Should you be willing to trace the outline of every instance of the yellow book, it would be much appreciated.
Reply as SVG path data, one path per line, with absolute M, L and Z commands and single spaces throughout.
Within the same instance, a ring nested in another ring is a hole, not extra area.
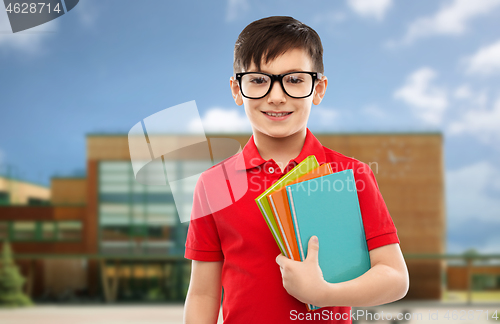
M 265 220 L 282 254 L 289 258 L 291 258 L 285 246 L 285 243 L 272 212 L 272 209 L 266 196 L 282 188 L 296 180 L 301 176 L 306 174 L 319 166 L 316 158 L 314 155 L 310 155 L 292 169 L 255 199 L 255 201 Z

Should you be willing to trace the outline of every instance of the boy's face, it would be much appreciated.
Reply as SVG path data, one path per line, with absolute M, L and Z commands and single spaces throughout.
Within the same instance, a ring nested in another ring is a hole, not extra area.
M 271 90 L 265 98 L 257 99 L 249 99 L 242 96 L 238 83 L 232 76 L 230 82 L 233 97 L 237 105 L 244 105 L 246 114 L 250 121 L 254 134 L 258 132 L 268 136 L 279 138 L 289 136 L 306 129 L 312 103 L 318 105 L 324 96 L 327 84 L 327 80 L 325 76 L 320 80 L 316 82 L 313 93 L 308 97 L 300 99 L 291 98 L 284 92 L 279 82 L 274 82 Z M 314 72 L 311 58 L 304 49 L 291 49 L 267 64 L 262 62 L 260 71 L 257 70 L 253 61 L 247 72 L 262 72 L 274 74 L 281 74 L 294 71 L 309 71 Z M 266 112 L 290 112 L 289 116 L 278 118 L 274 118 L 266 114 Z

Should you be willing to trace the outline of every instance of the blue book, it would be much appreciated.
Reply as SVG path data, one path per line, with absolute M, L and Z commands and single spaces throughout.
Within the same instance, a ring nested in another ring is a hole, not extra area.
M 302 261 L 307 257 L 308 241 L 315 234 L 319 240 L 319 250 L 318 259 L 324 278 L 327 282 L 334 283 L 342 282 L 357 278 L 369 270 L 371 266 L 359 204 L 354 175 L 351 168 L 343 171 L 286 186 L 286 189 L 300 255 Z M 320 307 L 310 305 L 313 310 Z

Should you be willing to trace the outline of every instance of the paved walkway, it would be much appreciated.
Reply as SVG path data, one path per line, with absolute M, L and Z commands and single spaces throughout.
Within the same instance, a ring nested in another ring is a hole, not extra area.
M 68 306 L 49 306 L 45 305 L 19 309 L 0 309 L 0 324 L 7 324 L 181 324 L 183 315 L 183 305 L 153 305 L 149 306 L 139 305 Z M 407 320 L 400 323 L 437 324 L 441 323 L 458 324 L 472 324 L 493 323 L 492 317 L 496 310 L 500 319 L 500 303 L 476 304 L 469 306 L 462 304 L 448 304 L 405 302 L 401 302 L 393 304 L 369 308 L 374 312 L 372 322 L 366 313 L 366 309 L 358 309 L 365 313 L 359 313 L 358 324 L 367 323 L 392 323 L 388 315 L 395 317 L 399 314 L 407 314 L 403 311 L 408 311 Z M 489 320 L 485 319 L 488 311 Z M 297 320 L 297 322 L 308 322 Z M 354 311 L 358 311 L 357 307 Z
M 3 324 L 182 324 L 183 316 L 183 305 L 178 305 L 174 306 L 170 305 L 146 306 L 141 305 L 99 306 L 44 306 L 46 305 L 27 308 L 8 310 L 0 310 L 0 323 Z

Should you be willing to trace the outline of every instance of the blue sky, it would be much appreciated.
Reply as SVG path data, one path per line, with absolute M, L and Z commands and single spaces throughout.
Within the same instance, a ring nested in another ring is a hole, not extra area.
M 271 15 L 289 15 L 313 27 L 323 41 L 325 73 L 329 80 L 327 94 L 321 105 L 313 107 L 309 123 L 312 132 L 403 131 L 441 131 L 444 135 L 449 252 L 459 252 L 469 246 L 491 253 L 500 251 L 500 85 L 500 0 L 426 0 L 422 1 L 366 0 L 312 1 L 262 1 L 234 0 L 214 2 L 202 1 L 181 1 L 82 0 L 72 11 L 53 21 L 23 32 L 12 34 L 5 11 L 0 13 L 0 171 L 4 173 L 8 165 L 13 166 L 14 174 L 27 180 L 48 185 L 52 176 L 85 172 L 85 134 L 97 132 L 127 132 L 135 123 L 160 110 L 195 99 L 206 131 L 250 131 L 243 109 L 235 105 L 229 90 L 234 43 L 240 31 L 251 21 Z

